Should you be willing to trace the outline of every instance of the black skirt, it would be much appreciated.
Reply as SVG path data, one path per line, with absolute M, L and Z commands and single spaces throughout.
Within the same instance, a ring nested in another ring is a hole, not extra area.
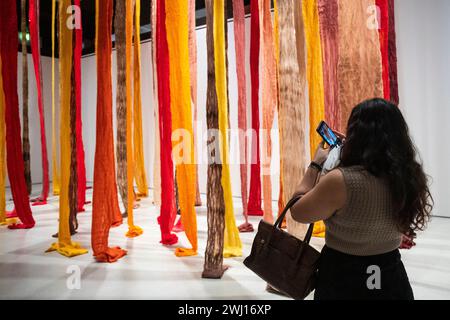
M 398 249 L 384 254 L 362 257 L 345 254 L 325 246 L 322 251 L 319 263 L 318 279 L 314 296 L 314 300 L 414 300 L 413 292 Z

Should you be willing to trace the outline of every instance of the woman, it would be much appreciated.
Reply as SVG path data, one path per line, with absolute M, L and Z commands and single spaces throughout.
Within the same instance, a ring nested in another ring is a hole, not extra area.
M 414 296 L 398 249 L 402 241 L 402 235 L 413 235 L 415 231 L 423 231 L 429 219 L 433 203 L 422 166 L 416 159 L 417 153 L 409 135 L 408 127 L 399 109 L 393 104 L 381 99 L 374 99 L 363 102 L 354 108 L 348 121 L 347 134 L 341 155 L 341 161 L 339 167 L 321 178 L 319 183 L 314 185 L 329 152 L 322 144 L 318 149 L 315 156 L 296 192 L 304 196 L 291 208 L 292 217 L 298 222 L 309 223 L 324 220 L 326 227 L 326 244 L 322 251 L 319 265 L 318 280 L 315 295 L 315 300 L 332 299 L 396 299 L 413 300 Z

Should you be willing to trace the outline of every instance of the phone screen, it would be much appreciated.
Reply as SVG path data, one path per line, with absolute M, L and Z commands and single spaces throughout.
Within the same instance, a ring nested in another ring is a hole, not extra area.
M 322 121 L 317 129 L 317 131 L 319 134 L 330 147 L 333 148 L 339 145 L 340 145 L 340 140 L 329 126 L 323 121 Z

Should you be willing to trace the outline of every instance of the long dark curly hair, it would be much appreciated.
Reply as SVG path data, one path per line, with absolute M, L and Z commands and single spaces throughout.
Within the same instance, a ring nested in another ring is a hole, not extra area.
M 375 98 L 361 103 L 353 109 L 348 121 L 347 136 L 341 155 L 341 166 L 345 167 L 359 165 L 364 167 L 368 172 L 377 177 L 381 177 L 387 180 L 394 200 L 395 218 L 399 231 L 405 234 L 412 234 L 416 231 L 423 231 L 429 221 L 433 203 L 433 199 L 428 188 L 428 178 L 424 171 L 416 150 L 415 146 L 410 137 L 408 126 L 401 112 L 397 106 L 383 99 Z

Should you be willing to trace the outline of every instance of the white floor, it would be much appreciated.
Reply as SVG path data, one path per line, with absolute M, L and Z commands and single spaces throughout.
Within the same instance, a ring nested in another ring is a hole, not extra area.
M 144 235 L 130 240 L 124 236 L 127 229 L 126 224 L 111 230 L 109 240 L 112 246 L 120 246 L 128 250 L 128 255 L 114 264 L 96 263 L 92 256 L 90 245 L 91 206 L 87 206 L 87 212 L 79 215 L 79 233 L 72 238 L 90 250 L 88 254 L 68 259 L 56 253 L 44 253 L 54 240 L 50 235 L 57 231 L 58 204 L 57 198 L 51 198 L 48 206 L 33 208 L 34 216 L 37 222 L 36 227 L 30 230 L 9 230 L 5 227 L 0 227 L 0 299 L 279 299 L 283 298 L 265 292 L 265 283 L 245 267 L 242 262 L 244 258 L 225 259 L 225 264 L 231 267 L 221 280 L 206 280 L 201 278 L 207 233 L 206 207 L 198 208 L 198 227 L 199 255 L 194 257 L 177 258 L 174 254 L 174 247 L 165 247 L 160 244 L 160 232 L 156 220 L 157 210 L 147 198 L 143 200 L 139 209 L 135 211 L 135 223 L 144 229 Z M 402 255 L 417 299 L 450 299 L 450 219 L 434 218 L 428 230 L 419 237 L 417 247 L 410 251 L 403 251 Z M 71 283 L 73 268 L 78 268 L 81 272 L 80 289 L 69 289 L 67 282 Z M 244 257 L 248 255 L 255 234 L 240 234 L 244 247 Z M 243 221 L 239 209 L 236 213 L 238 225 Z M 323 239 L 314 239 L 314 245 L 320 247 L 323 243 Z M 188 244 L 184 235 L 179 235 L 181 244 Z M 257 227 L 258 219 L 252 218 L 253 225 Z M 236 207 L 239 207 L 239 199 L 236 199 Z M 8 210 L 13 205 L 9 201 Z

